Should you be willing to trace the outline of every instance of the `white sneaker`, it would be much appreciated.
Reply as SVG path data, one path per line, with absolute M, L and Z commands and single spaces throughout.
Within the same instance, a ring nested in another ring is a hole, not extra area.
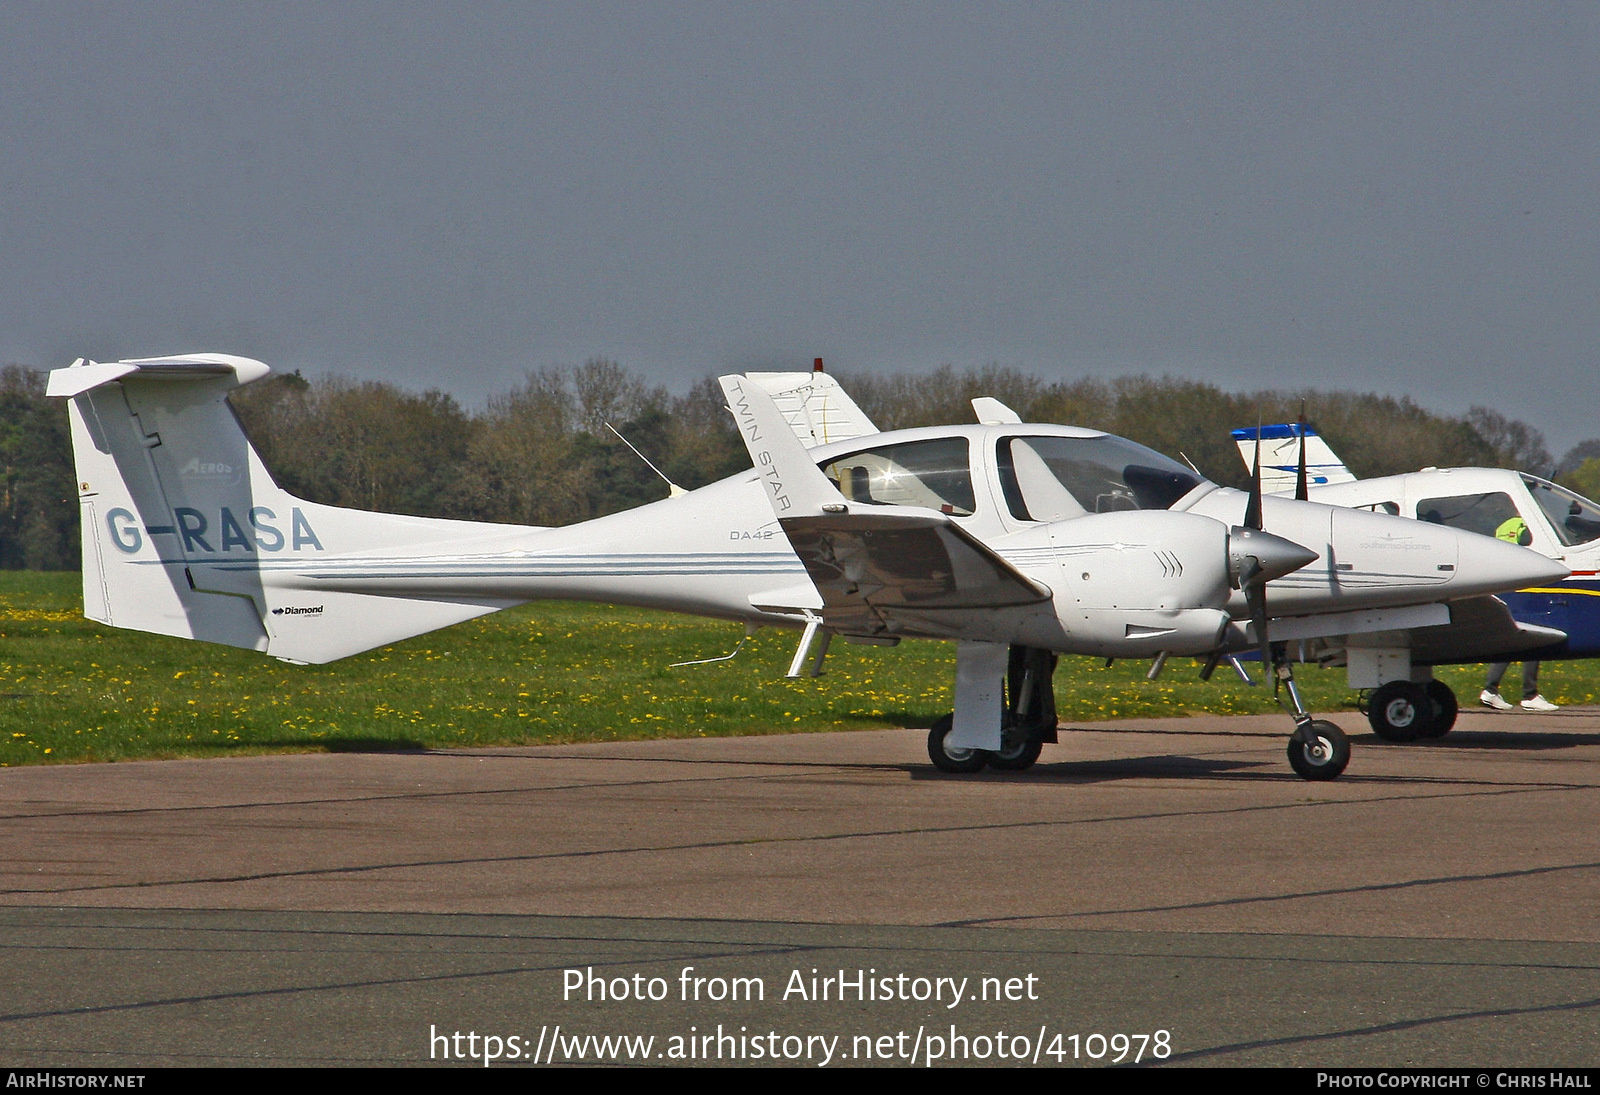
M 1531 698 L 1523 700 L 1520 705 L 1525 710 L 1541 712 L 1549 712 L 1559 710 L 1559 706 L 1547 700 L 1541 695 L 1537 695 Z
M 1480 693 L 1480 704 L 1499 710 L 1513 710 L 1513 704 L 1507 701 L 1497 692 L 1485 690 Z

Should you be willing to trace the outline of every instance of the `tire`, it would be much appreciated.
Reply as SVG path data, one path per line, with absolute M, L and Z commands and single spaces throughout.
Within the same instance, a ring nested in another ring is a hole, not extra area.
M 1288 748 L 1289 764 L 1301 778 L 1310 781 L 1327 781 L 1335 779 L 1345 770 L 1351 755 L 1348 740 L 1340 728 L 1330 722 L 1319 720 L 1310 724 L 1318 742 L 1318 748 L 1314 749 L 1298 741 L 1290 740 Z
M 1010 731 L 1003 741 L 1002 749 L 989 754 L 988 765 L 994 769 L 1006 771 L 1024 771 L 1033 766 L 1041 755 L 1043 742 L 1041 738 L 1031 733 L 1022 736 L 1022 732 Z
M 936 768 L 942 771 L 958 774 L 969 774 L 981 771 L 990 761 L 992 755 L 989 751 L 977 749 L 947 748 L 945 742 L 953 726 L 953 712 L 937 720 L 930 729 L 928 737 L 928 751 L 930 759 Z
M 1422 729 L 1421 737 L 1433 739 L 1443 737 L 1452 729 L 1456 721 L 1459 707 L 1457 697 L 1449 686 L 1438 680 L 1430 680 L 1424 685 L 1427 695 L 1434 707 L 1434 718 Z
M 1367 712 L 1369 723 L 1376 734 L 1384 740 L 1392 742 L 1409 742 L 1421 737 L 1434 718 L 1434 704 L 1424 686 L 1408 681 L 1391 681 L 1374 691 L 1368 703 Z

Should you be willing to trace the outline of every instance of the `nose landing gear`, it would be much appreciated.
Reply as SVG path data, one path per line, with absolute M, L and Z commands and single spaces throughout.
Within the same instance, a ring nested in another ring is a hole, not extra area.
M 1350 758 L 1350 746 L 1344 732 L 1335 724 L 1325 720 L 1314 720 L 1305 710 L 1293 677 L 1292 666 L 1281 644 L 1272 644 L 1273 671 L 1289 698 L 1288 708 L 1296 727 L 1288 742 L 1288 760 L 1295 773 L 1307 781 L 1326 781 L 1335 779 L 1345 770 Z

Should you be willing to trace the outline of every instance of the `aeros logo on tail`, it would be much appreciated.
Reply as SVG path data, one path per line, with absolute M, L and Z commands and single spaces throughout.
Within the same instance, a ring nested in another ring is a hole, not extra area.
M 184 552 L 278 551 L 287 547 L 296 552 L 308 547 L 321 552 L 324 548 L 299 506 L 292 508 L 288 534 L 271 522 L 280 520 L 271 508 L 258 506 L 247 511 L 247 523 L 242 521 L 227 507 L 222 507 L 215 527 L 200 510 L 187 507 L 174 507 L 175 525 L 142 526 L 132 512 L 120 507 L 108 510 L 106 520 L 112 541 L 123 553 L 134 554 L 143 547 L 143 535 L 179 537 Z

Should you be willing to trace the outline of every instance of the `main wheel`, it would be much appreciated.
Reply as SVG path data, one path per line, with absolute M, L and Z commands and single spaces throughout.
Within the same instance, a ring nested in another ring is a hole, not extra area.
M 1316 744 L 1308 745 L 1292 739 L 1288 747 L 1288 759 L 1295 772 L 1304 779 L 1312 781 L 1325 781 L 1337 778 L 1346 768 L 1350 755 L 1349 743 L 1341 729 L 1331 722 L 1319 720 L 1311 724 Z
M 1425 683 L 1425 691 L 1434 708 L 1434 718 L 1423 727 L 1421 736 L 1427 738 L 1441 738 L 1452 729 L 1456 721 L 1458 713 L 1458 700 L 1452 689 L 1441 681 L 1434 679 Z
M 933 764 L 940 770 L 953 773 L 966 774 L 980 772 L 990 761 L 991 753 L 985 750 L 947 746 L 946 740 L 953 727 L 953 712 L 937 720 L 930 729 L 928 737 L 928 753 Z
M 1367 714 L 1370 725 L 1380 738 L 1393 742 L 1407 742 L 1416 740 L 1433 721 L 1433 702 L 1424 686 L 1408 681 L 1391 681 L 1374 691 L 1368 703 Z
M 1008 771 L 1022 771 L 1032 767 L 1041 754 L 1043 742 L 1038 736 L 1025 731 L 1008 728 L 1001 749 L 988 754 L 988 765 L 994 769 Z

